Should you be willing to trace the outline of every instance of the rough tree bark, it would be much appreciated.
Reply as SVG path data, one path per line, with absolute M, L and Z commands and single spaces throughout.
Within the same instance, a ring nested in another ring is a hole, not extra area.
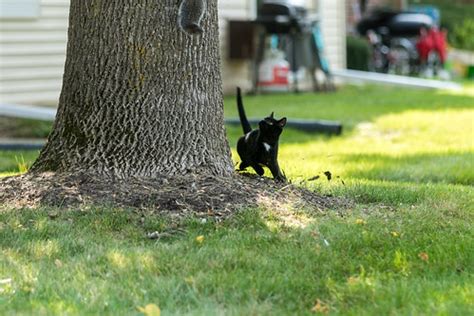
M 190 37 L 178 29 L 177 22 L 178 0 L 71 0 L 67 55 L 63 84 L 56 121 L 45 147 L 31 169 L 32 173 L 47 171 L 65 172 L 84 171 L 120 177 L 136 176 L 152 177 L 164 174 L 169 175 L 203 171 L 218 175 L 229 176 L 233 170 L 228 143 L 225 136 L 218 36 L 217 0 L 208 0 L 203 35 Z

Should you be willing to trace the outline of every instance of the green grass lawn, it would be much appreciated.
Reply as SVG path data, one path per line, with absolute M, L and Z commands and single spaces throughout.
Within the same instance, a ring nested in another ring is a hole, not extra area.
M 159 242 L 144 238 L 147 232 L 165 229 L 171 224 L 167 218 L 148 216 L 142 224 L 139 215 L 131 210 L 97 206 L 63 211 L 48 208 L 15 210 L 0 207 L 0 314 L 61 315 L 140 315 L 138 307 L 156 303 L 165 315 L 302 315 L 314 312 L 349 315 L 471 315 L 474 311 L 474 87 L 470 85 L 461 93 L 453 93 L 374 87 L 346 87 L 333 94 L 274 95 L 243 98 L 249 117 L 263 117 L 274 111 L 277 117 L 338 120 L 344 124 L 344 134 L 337 138 L 285 130 L 281 140 L 280 164 L 292 181 L 327 194 L 349 197 L 354 200 L 354 207 L 346 210 L 329 210 L 326 215 L 312 214 L 289 207 L 267 208 L 244 210 L 233 218 L 219 224 L 187 218 L 181 225 L 187 232 Z M 15 174 L 32 162 L 38 153 L 28 152 L 0 152 L 0 175 Z M 236 116 L 235 102 L 230 96 L 226 101 L 226 116 Z M 305 181 L 325 171 L 331 171 L 334 180 Z M 241 130 L 228 127 L 229 142 L 234 147 Z M 204 236 L 202 243 L 195 239 L 199 236 Z M 59 216 L 50 219 L 51 212 Z

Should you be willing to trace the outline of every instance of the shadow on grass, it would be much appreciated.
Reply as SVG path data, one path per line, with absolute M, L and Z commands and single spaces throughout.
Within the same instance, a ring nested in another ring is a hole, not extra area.
M 336 195 L 340 195 L 354 199 L 357 203 L 368 204 L 379 203 L 396 207 L 403 205 L 425 205 L 436 208 L 444 208 L 445 210 L 472 209 L 472 200 L 474 200 L 474 190 L 469 186 L 440 183 L 434 183 L 418 184 L 409 182 L 355 179 L 346 181 L 346 186 L 338 185 L 326 190 L 331 192 Z
M 436 153 L 394 156 L 381 154 L 363 154 L 341 155 L 339 159 L 341 163 L 345 164 L 345 175 L 351 178 L 387 181 L 393 181 L 419 183 L 439 183 L 469 185 L 474 185 L 474 152 L 451 152 L 449 153 Z

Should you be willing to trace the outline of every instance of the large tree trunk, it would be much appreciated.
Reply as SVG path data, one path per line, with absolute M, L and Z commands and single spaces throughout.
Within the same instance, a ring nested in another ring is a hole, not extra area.
M 178 0 L 147 0 L 135 1 L 113 0 L 71 0 L 69 35 L 65 71 L 57 118 L 47 144 L 31 169 L 32 172 L 52 171 L 61 172 L 72 172 L 80 170 L 104 175 L 153 177 L 162 174 L 183 174 L 203 171 L 218 175 L 230 175 L 233 168 L 228 144 L 225 136 L 218 36 L 217 0 L 207 0 L 207 13 L 203 23 L 205 33 L 200 36 L 188 36 L 177 27 Z

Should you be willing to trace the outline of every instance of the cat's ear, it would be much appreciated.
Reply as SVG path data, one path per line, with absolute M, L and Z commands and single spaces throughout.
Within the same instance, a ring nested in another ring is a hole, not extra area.
M 286 125 L 287 121 L 287 118 L 285 117 L 283 118 L 278 121 L 277 120 L 277 125 L 281 127 L 282 128 Z
M 269 117 L 272 119 L 274 119 L 274 113 L 273 111 Z

